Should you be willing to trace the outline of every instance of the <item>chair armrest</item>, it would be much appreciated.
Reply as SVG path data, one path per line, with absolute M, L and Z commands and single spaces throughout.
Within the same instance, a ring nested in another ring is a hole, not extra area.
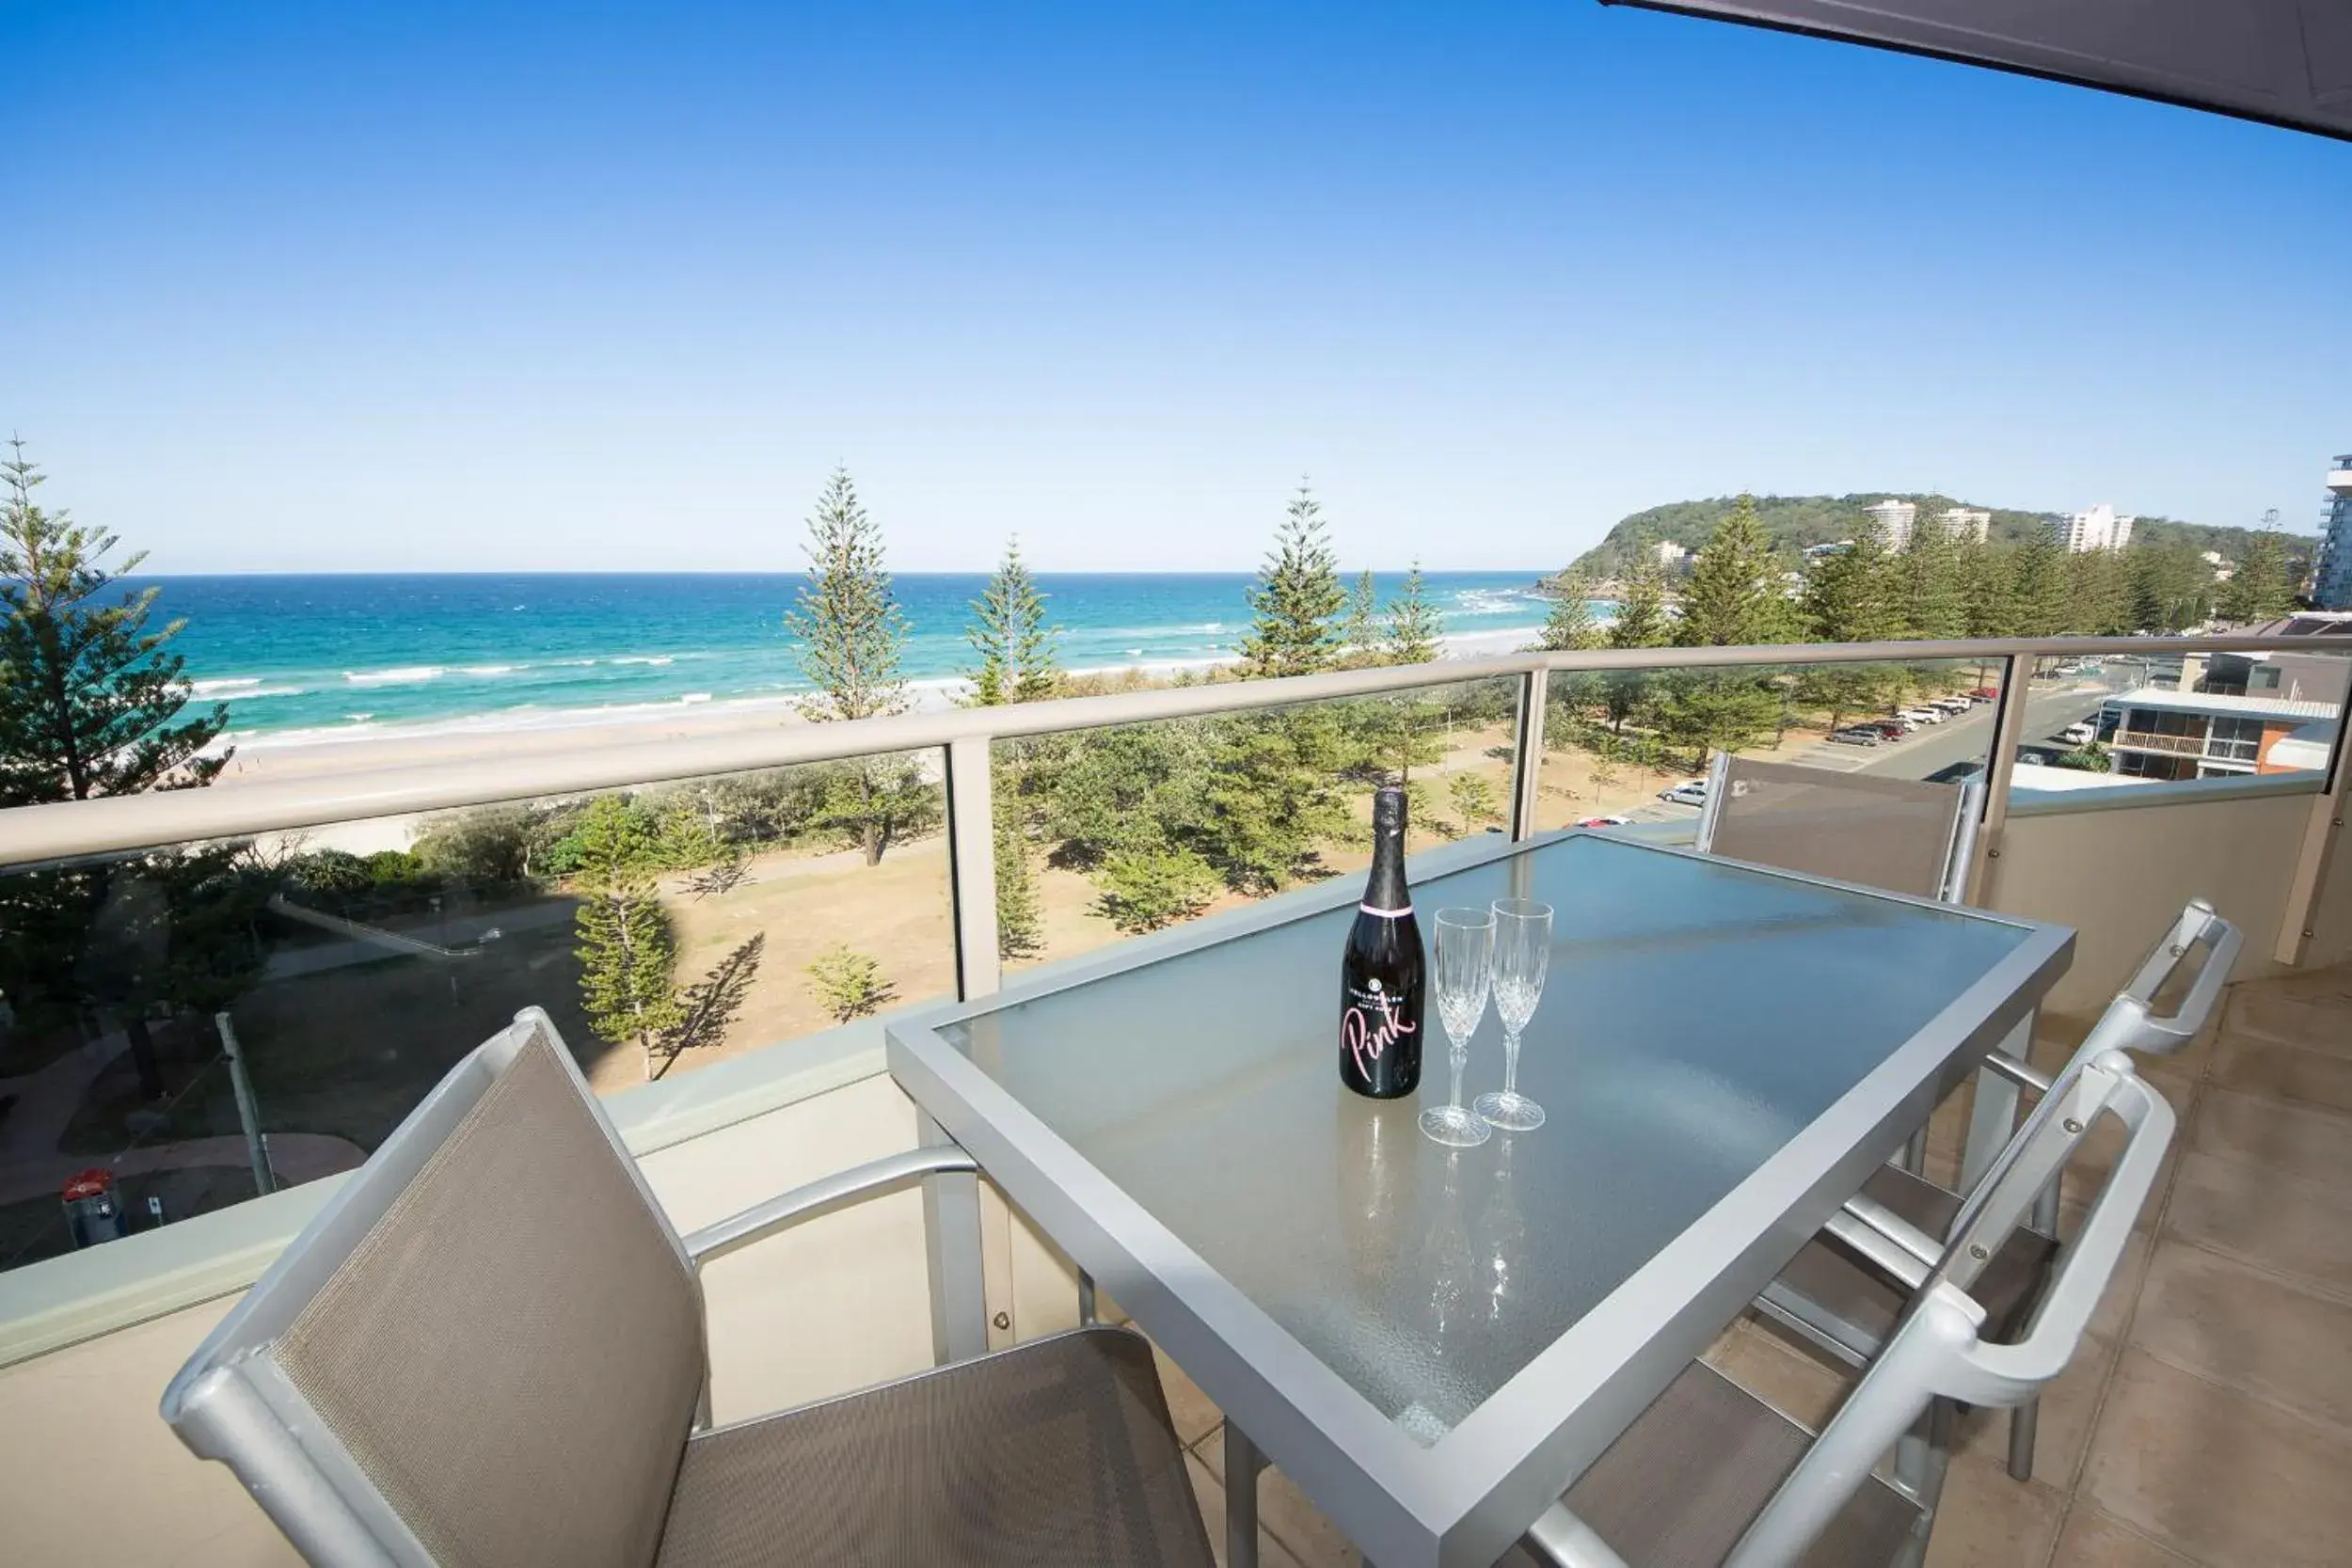
M 2046 1095 L 2055 1081 L 2050 1077 L 2023 1061 L 1996 1051 L 1984 1057 L 1982 1069 L 2005 1078 L 2020 1086 Z
M 2103 1018 L 2083 1050 L 2087 1060 L 2100 1050 L 2120 1048 L 2164 1055 L 2189 1044 L 2210 1021 L 2243 944 L 2242 933 L 2233 924 L 2219 916 L 2210 904 L 2199 898 L 2186 906 L 2169 932 L 2155 945 Z M 2201 969 L 2177 1011 L 2163 1018 L 2149 1010 L 2156 993 L 2191 950 L 2201 945 L 2208 950 Z
M 1595 1531 L 1562 1502 L 1555 1502 L 1540 1516 L 1520 1542 L 1532 1553 L 1556 1568 L 1629 1568 L 1624 1560 Z
M 960 1147 L 950 1144 L 923 1148 L 886 1157 L 803 1184 L 684 1236 L 683 1246 L 696 1266 L 799 1223 L 931 1175 L 978 1172 L 977 1161 Z
M 1856 1194 L 1826 1224 L 1823 1230 L 1858 1255 L 1864 1261 L 1910 1292 L 1920 1288 L 1941 1259 L 1945 1248 L 1941 1241 L 1926 1234 L 1885 1205 L 1865 1195 Z
M 1969 1343 L 1962 1357 L 1966 1376 L 1936 1391 L 1977 1404 L 2013 1405 L 2028 1400 L 2067 1368 L 2129 1242 L 2133 1227 L 2157 1180 L 2177 1122 L 2168 1101 L 2135 1073 L 2122 1053 L 2112 1053 L 2094 1066 L 2113 1077 L 2114 1087 L 2106 1107 L 2126 1123 L 2127 1139 L 2074 1239 L 2060 1256 L 2056 1272 L 2022 1338 L 2010 1344 Z

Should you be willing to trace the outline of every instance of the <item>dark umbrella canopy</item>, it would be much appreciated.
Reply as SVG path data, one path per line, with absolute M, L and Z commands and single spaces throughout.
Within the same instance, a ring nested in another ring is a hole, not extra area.
M 2352 139 L 2352 0 L 1601 0 L 1773 27 L 2014 71 Z

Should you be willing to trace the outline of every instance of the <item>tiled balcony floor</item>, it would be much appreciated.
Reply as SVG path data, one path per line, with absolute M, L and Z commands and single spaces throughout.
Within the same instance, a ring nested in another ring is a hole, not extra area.
M 2282 1568 L 2352 1563 L 2352 967 L 2234 987 L 2215 1036 L 2169 1060 L 2142 1063 L 2182 1115 L 2175 1150 L 2077 1362 L 2043 1400 L 2033 1481 L 2006 1475 L 2006 1414 L 1979 1414 L 1963 1430 L 1929 1560 L 1932 1568 Z M 1792 1415 L 1818 1423 L 1843 1393 L 1843 1376 L 1765 1328 L 1742 1323 L 1718 1343 L 1708 1359 Z M 1261 1482 L 1262 1560 L 1270 1568 L 1328 1568 L 1360 1560 L 1343 1536 L 1285 1478 L 1270 1470 Z M 1223 1554 L 1222 1432 L 1216 1409 L 1163 1357 L 1163 1378 L 1220 1560 Z M 1968 1091 L 1939 1112 L 1931 1147 L 1931 1173 L 1950 1180 Z M 2055 1068 L 2080 1038 L 2080 1026 L 2059 1026 L 2036 1047 L 2037 1060 Z M 2069 1177 L 2068 1224 L 2098 1172 L 2078 1166 Z

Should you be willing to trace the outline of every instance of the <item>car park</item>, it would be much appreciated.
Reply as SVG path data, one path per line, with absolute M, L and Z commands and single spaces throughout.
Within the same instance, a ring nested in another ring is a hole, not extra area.
M 1708 784 L 1705 779 L 1693 779 L 1659 792 L 1659 799 L 1663 801 L 1704 808 L 1708 795 Z

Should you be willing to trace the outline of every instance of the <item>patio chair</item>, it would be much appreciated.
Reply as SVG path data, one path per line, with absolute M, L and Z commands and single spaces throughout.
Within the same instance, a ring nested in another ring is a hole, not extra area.
M 1573 1568 L 1870 1568 L 1922 1560 L 1939 1502 L 1955 1403 L 2013 1406 L 2030 1398 L 2066 1369 L 2122 1257 L 2138 1212 L 2155 1181 L 2175 1121 L 2168 1101 L 2137 1077 L 2121 1051 L 2103 1051 L 2070 1065 L 2007 1146 L 1942 1239 L 1894 1219 L 1883 1231 L 1856 1224 L 1871 1264 L 1883 1270 L 1906 1302 L 1882 1351 L 1818 1436 L 1702 1364 L 1693 1364 L 1602 1454 L 1515 1549 L 1528 1560 Z M 2122 1151 L 2015 1343 L 1989 1339 L 1989 1259 L 2001 1256 L 2037 1198 L 2085 1143 L 2085 1132 L 2100 1116 L 2114 1116 L 2127 1131 Z M 1891 1450 L 1898 1456 L 1890 1477 L 1872 1470 Z
M 1855 1249 L 1877 1244 L 1867 1231 L 1907 1227 L 1938 1239 L 1949 1234 L 1963 1207 L 1963 1196 L 1890 1164 L 1874 1172 L 1831 1229 L 1815 1238 L 1758 1299 L 1757 1310 L 1837 1359 L 1861 1369 L 1880 1354 L 1899 1320 L 1908 1293 Z M 2242 944 L 2240 930 L 2201 901 L 2193 901 L 2154 946 L 2074 1053 L 2063 1071 L 2111 1053 L 2171 1053 L 2196 1039 L 2211 1021 Z M 2059 1186 L 2054 1180 L 2037 1196 L 2027 1223 L 1993 1255 L 1976 1285 L 1994 1334 L 2011 1332 L 2034 1307 L 2058 1246 Z M 2031 1477 L 2038 1402 L 2027 1400 L 2011 1410 L 2009 1464 L 2011 1475 L 2022 1481 Z M 2202 963 L 2174 1013 L 2154 1014 L 2154 1002 L 2194 953 L 2202 952 Z M 1996 1054 L 1986 1067 L 2026 1088 L 2045 1094 L 2051 1081 L 2023 1063 Z
M 1964 902 L 1978 819 L 1979 785 L 1886 778 L 1749 759 L 1719 752 L 1710 768 L 1709 785 L 1694 845 L 1701 852 L 1950 903 Z M 1899 1162 L 1915 1172 L 1924 1160 L 1926 1131 L 1923 1125 L 1907 1143 Z
M 682 1238 L 674 1230 L 545 1014 L 532 1009 L 459 1063 L 323 1210 L 172 1380 L 163 1417 L 199 1457 L 223 1460 L 311 1564 L 710 1568 L 832 1563 L 1210 1565 L 1207 1539 L 1146 1341 L 1126 1329 L 1083 1327 L 834 1399 L 712 1429 L 700 1264 L 805 1219 L 932 1175 L 976 1169 L 955 1147 L 901 1153 L 813 1183 Z
M 1880 777 L 1744 758 L 1717 753 L 1694 844 L 1701 852 L 1947 902 L 1963 901 L 1977 824 L 1978 785 Z

